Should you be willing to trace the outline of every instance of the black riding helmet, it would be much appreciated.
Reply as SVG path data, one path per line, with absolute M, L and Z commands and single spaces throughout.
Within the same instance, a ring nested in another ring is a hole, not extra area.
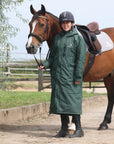
M 59 21 L 61 26 L 61 22 L 65 21 L 69 21 L 73 23 L 75 22 L 74 19 L 74 17 L 72 13 L 68 11 L 64 11 L 66 12 L 62 12 L 59 17 Z

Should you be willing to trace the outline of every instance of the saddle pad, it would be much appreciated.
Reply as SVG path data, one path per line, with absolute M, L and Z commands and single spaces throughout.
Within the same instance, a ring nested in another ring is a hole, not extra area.
M 114 46 L 113 42 L 109 36 L 107 35 L 109 34 L 105 34 L 107 33 L 100 31 L 102 32 L 98 35 L 96 35 L 98 40 L 99 40 L 100 43 L 102 48 L 101 49 L 101 53 L 112 49 Z
M 99 40 L 99 41 L 101 45 L 101 53 L 107 51 L 111 50 L 114 46 L 113 42 L 110 37 L 109 37 L 107 33 L 100 31 L 102 32 L 98 35 L 96 35 L 98 40 Z M 82 34 L 79 32 L 77 28 L 76 29 L 79 35 L 83 38 Z M 88 49 L 88 46 L 86 45 L 87 50 L 89 53 Z M 99 55 L 98 53 L 96 56 Z

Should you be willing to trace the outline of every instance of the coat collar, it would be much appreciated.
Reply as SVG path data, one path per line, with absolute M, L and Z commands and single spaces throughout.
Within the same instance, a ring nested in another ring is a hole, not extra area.
M 65 36 L 69 37 L 75 35 L 79 34 L 78 33 L 75 27 L 72 27 L 72 30 L 68 31 L 67 32 L 62 30 L 60 33 L 61 36 Z

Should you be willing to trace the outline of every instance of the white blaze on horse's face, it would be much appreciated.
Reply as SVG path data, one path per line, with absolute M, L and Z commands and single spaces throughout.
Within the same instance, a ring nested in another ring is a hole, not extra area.
M 27 43 L 27 47 L 30 47 L 31 43 L 32 45 L 33 38 L 34 37 L 30 36 Z M 37 20 L 35 20 L 32 24 L 32 28 L 31 33 L 35 33 L 34 32 L 37 22 Z

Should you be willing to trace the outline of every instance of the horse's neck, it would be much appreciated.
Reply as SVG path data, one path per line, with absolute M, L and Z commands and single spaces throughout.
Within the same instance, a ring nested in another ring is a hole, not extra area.
M 61 30 L 61 29 L 59 25 L 59 21 L 56 17 L 55 19 L 52 15 L 52 17 L 50 17 L 49 28 L 49 36 L 47 40 L 47 41 L 49 48 L 51 47 L 53 40 L 56 34 L 57 35 Z

